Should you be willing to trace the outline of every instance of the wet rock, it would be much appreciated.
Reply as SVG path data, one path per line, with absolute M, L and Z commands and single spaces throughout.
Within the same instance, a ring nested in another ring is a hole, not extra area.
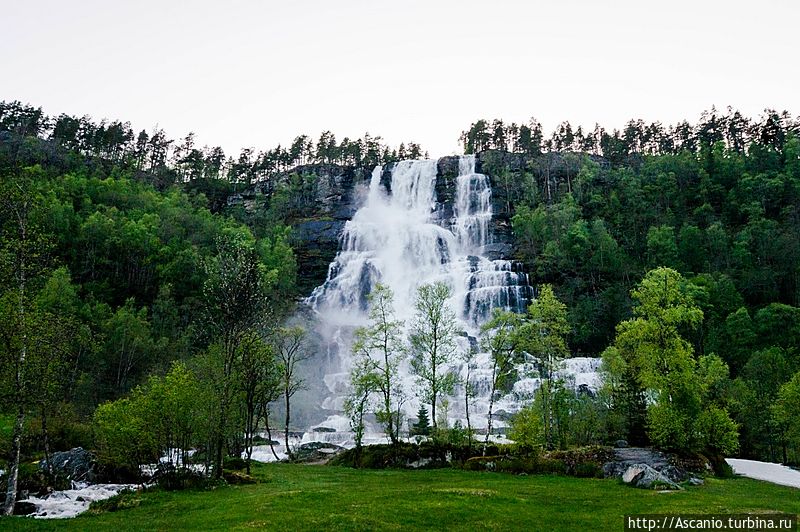
M 513 245 L 509 242 L 493 242 L 483 247 L 483 252 L 489 260 L 508 259 L 513 256 Z
M 17 501 L 14 506 L 13 515 L 22 516 L 30 515 L 36 513 L 37 509 L 36 505 L 30 502 L 24 501 Z
M 311 442 L 300 445 L 294 452 L 296 462 L 313 462 L 326 461 L 343 452 L 345 448 L 337 445 L 325 442 Z
M 693 486 L 699 486 L 704 484 L 704 480 L 698 477 L 693 477 L 689 478 L 688 483 Z
M 626 440 L 622 439 L 616 441 L 614 447 L 617 448 L 626 448 L 628 447 L 628 443 Z
M 298 272 L 298 287 L 306 294 L 310 293 L 315 287 L 321 285 L 326 278 L 329 266 L 336 254 L 339 247 L 339 238 L 346 222 L 342 220 L 310 220 L 296 224 L 293 229 L 292 243 L 298 263 L 302 265 Z
M 50 460 L 54 474 L 65 477 L 67 480 L 93 482 L 95 478 L 96 459 L 92 453 L 80 447 L 74 448 L 69 451 L 56 452 L 51 455 Z M 42 471 L 47 470 L 47 461 L 42 461 L 39 466 Z

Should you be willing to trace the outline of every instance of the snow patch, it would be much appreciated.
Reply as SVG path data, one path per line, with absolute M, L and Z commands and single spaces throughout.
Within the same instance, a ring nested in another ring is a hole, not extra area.
M 750 478 L 767 481 L 776 484 L 798 488 L 800 488 L 800 471 L 795 470 L 781 464 L 734 458 L 729 458 L 725 460 L 733 469 L 735 473 Z

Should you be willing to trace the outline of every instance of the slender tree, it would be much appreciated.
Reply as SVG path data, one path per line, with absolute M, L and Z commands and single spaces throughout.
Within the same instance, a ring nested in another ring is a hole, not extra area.
M 207 304 L 207 324 L 220 345 L 222 371 L 218 400 L 219 414 L 217 431 L 215 437 L 215 474 L 218 478 L 222 476 L 223 450 L 229 411 L 234 391 L 234 373 L 240 346 L 245 336 L 260 328 L 267 316 L 267 300 L 262 266 L 252 243 L 242 236 L 217 241 L 218 254 L 206 264 L 207 280 L 203 288 Z
M 312 356 L 307 349 L 305 338 L 305 330 L 300 327 L 294 327 L 283 327 L 276 330 L 272 335 L 272 344 L 278 358 L 280 366 L 280 386 L 284 401 L 285 414 L 284 423 L 284 442 L 287 455 L 290 459 L 294 459 L 294 455 L 289 445 L 289 432 L 291 417 L 291 399 L 295 393 L 303 388 L 304 383 L 298 371 L 298 365 Z
M 14 290 L 9 293 L 15 306 L 13 338 L 7 345 L 11 360 L 12 404 L 15 405 L 15 421 L 12 432 L 12 445 L 3 514 L 11 515 L 16 501 L 21 449 L 26 410 L 29 404 L 29 354 L 31 339 L 29 279 L 41 269 L 42 254 L 46 243 L 32 216 L 35 206 L 35 196 L 32 179 L 36 178 L 35 170 L 27 171 L 0 185 L 0 204 L 3 209 L 3 216 L 0 220 L 3 239 L 0 251 L 4 276 L 10 277 Z
M 382 397 L 381 405 L 376 414 L 378 421 L 384 424 L 387 434 L 393 444 L 398 442 L 401 419 L 401 410 L 404 399 L 399 376 L 399 366 L 405 353 L 401 338 L 403 322 L 394 319 L 393 292 L 388 286 L 377 284 L 367 298 L 370 305 L 369 317 L 370 323 L 365 327 L 358 329 L 355 334 L 356 340 L 353 347 L 354 354 L 363 358 L 363 365 L 375 373 L 378 389 Z
M 355 465 L 360 466 L 362 442 L 365 429 L 364 417 L 368 410 L 370 401 L 373 394 L 380 390 L 381 376 L 375 369 L 373 361 L 368 357 L 362 356 L 355 361 L 350 373 L 350 392 L 345 400 L 344 410 L 350 419 L 350 424 L 355 436 Z
M 431 415 L 434 429 L 437 428 L 436 407 L 441 396 L 452 393 L 456 379 L 454 373 L 447 371 L 447 365 L 451 362 L 456 351 L 456 344 L 455 340 L 457 329 L 455 314 L 449 306 L 448 301 L 452 292 L 450 287 L 440 282 L 419 286 L 415 303 L 416 312 L 412 325 L 410 339 L 412 354 L 411 363 L 412 369 L 417 376 L 423 401 L 431 405 Z
M 490 354 L 492 362 L 489 402 L 487 418 L 487 430 L 484 442 L 484 453 L 493 429 L 493 414 L 494 404 L 497 398 L 498 390 L 506 384 L 513 371 L 513 364 L 519 344 L 520 337 L 518 330 L 522 323 L 522 316 L 516 313 L 495 309 L 490 320 L 482 326 L 482 347 Z
M 569 354 L 565 338 L 569 330 L 565 305 L 556 298 L 550 285 L 543 285 L 535 301 L 529 306 L 526 322 L 521 329 L 521 348 L 537 360 L 540 372 L 541 385 L 538 392 L 541 397 L 544 434 L 548 449 L 554 446 L 554 413 L 552 401 L 553 387 L 556 372 L 561 366 L 562 360 Z
M 280 377 L 279 369 L 272 346 L 265 342 L 258 333 L 252 332 L 245 335 L 239 347 L 237 370 L 238 375 L 237 380 L 243 393 L 244 417 L 244 445 L 246 456 L 246 471 L 250 474 L 251 461 L 253 449 L 253 440 L 258 428 L 261 416 L 269 416 L 269 404 L 279 398 L 281 394 Z

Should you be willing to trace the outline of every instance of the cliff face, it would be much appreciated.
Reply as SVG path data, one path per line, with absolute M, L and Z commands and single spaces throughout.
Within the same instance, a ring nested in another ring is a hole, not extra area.
M 298 278 L 298 286 L 303 294 L 308 294 L 326 279 L 329 265 L 333 260 L 339 247 L 339 239 L 345 224 L 355 213 L 363 202 L 369 186 L 371 174 L 366 168 L 346 167 L 328 164 L 299 167 L 292 173 L 302 181 L 307 192 L 301 202 L 301 217 L 293 223 L 293 244 L 299 265 Z
M 291 213 L 289 220 L 293 228 L 293 244 L 299 265 L 298 282 L 301 293 L 307 294 L 326 280 L 329 266 L 336 254 L 344 225 L 355 213 L 365 200 L 371 177 L 371 169 L 329 164 L 299 166 L 281 177 L 281 181 L 292 183 L 292 190 L 300 191 L 283 200 L 289 202 Z M 515 202 L 534 193 L 546 201 L 553 201 L 570 183 L 586 159 L 576 154 L 544 154 L 536 157 L 504 152 L 486 151 L 476 157 L 476 171 L 488 175 L 491 184 L 493 217 L 491 222 L 492 242 L 484 251 L 489 259 L 514 259 L 515 253 L 511 224 Z M 459 165 L 459 156 L 449 156 L 438 159 L 435 188 L 437 200 L 433 218 L 442 225 L 448 225 L 452 219 Z M 268 184 L 260 183 L 228 199 L 228 205 L 238 205 L 250 210 L 264 207 L 274 195 Z M 390 192 L 393 163 L 384 166 L 380 183 Z

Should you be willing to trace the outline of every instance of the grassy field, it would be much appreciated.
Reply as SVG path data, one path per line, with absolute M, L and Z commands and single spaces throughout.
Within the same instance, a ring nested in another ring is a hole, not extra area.
M 650 513 L 704 513 L 779 512 L 800 513 L 800 490 L 747 479 L 707 480 L 706 485 L 679 492 L 661 493 L 630 488 L 614 480 L 583 479 L 557 476 L 520 476 L 452 470 L 411 471 L 385 470 L 355 470 L 337 467 L 274 464 L 258 466 L 253 472 L 262 482 L 255 485 L 231 486 L 209 491 L 149 492 L 138 495 L 138 506 L 119 511 L 56 521 L 46 521 L 23 518 L 0 518 L 0 530 L 229 530 L 233 529 L 316 530 L 623 530 L 623 514 Z

